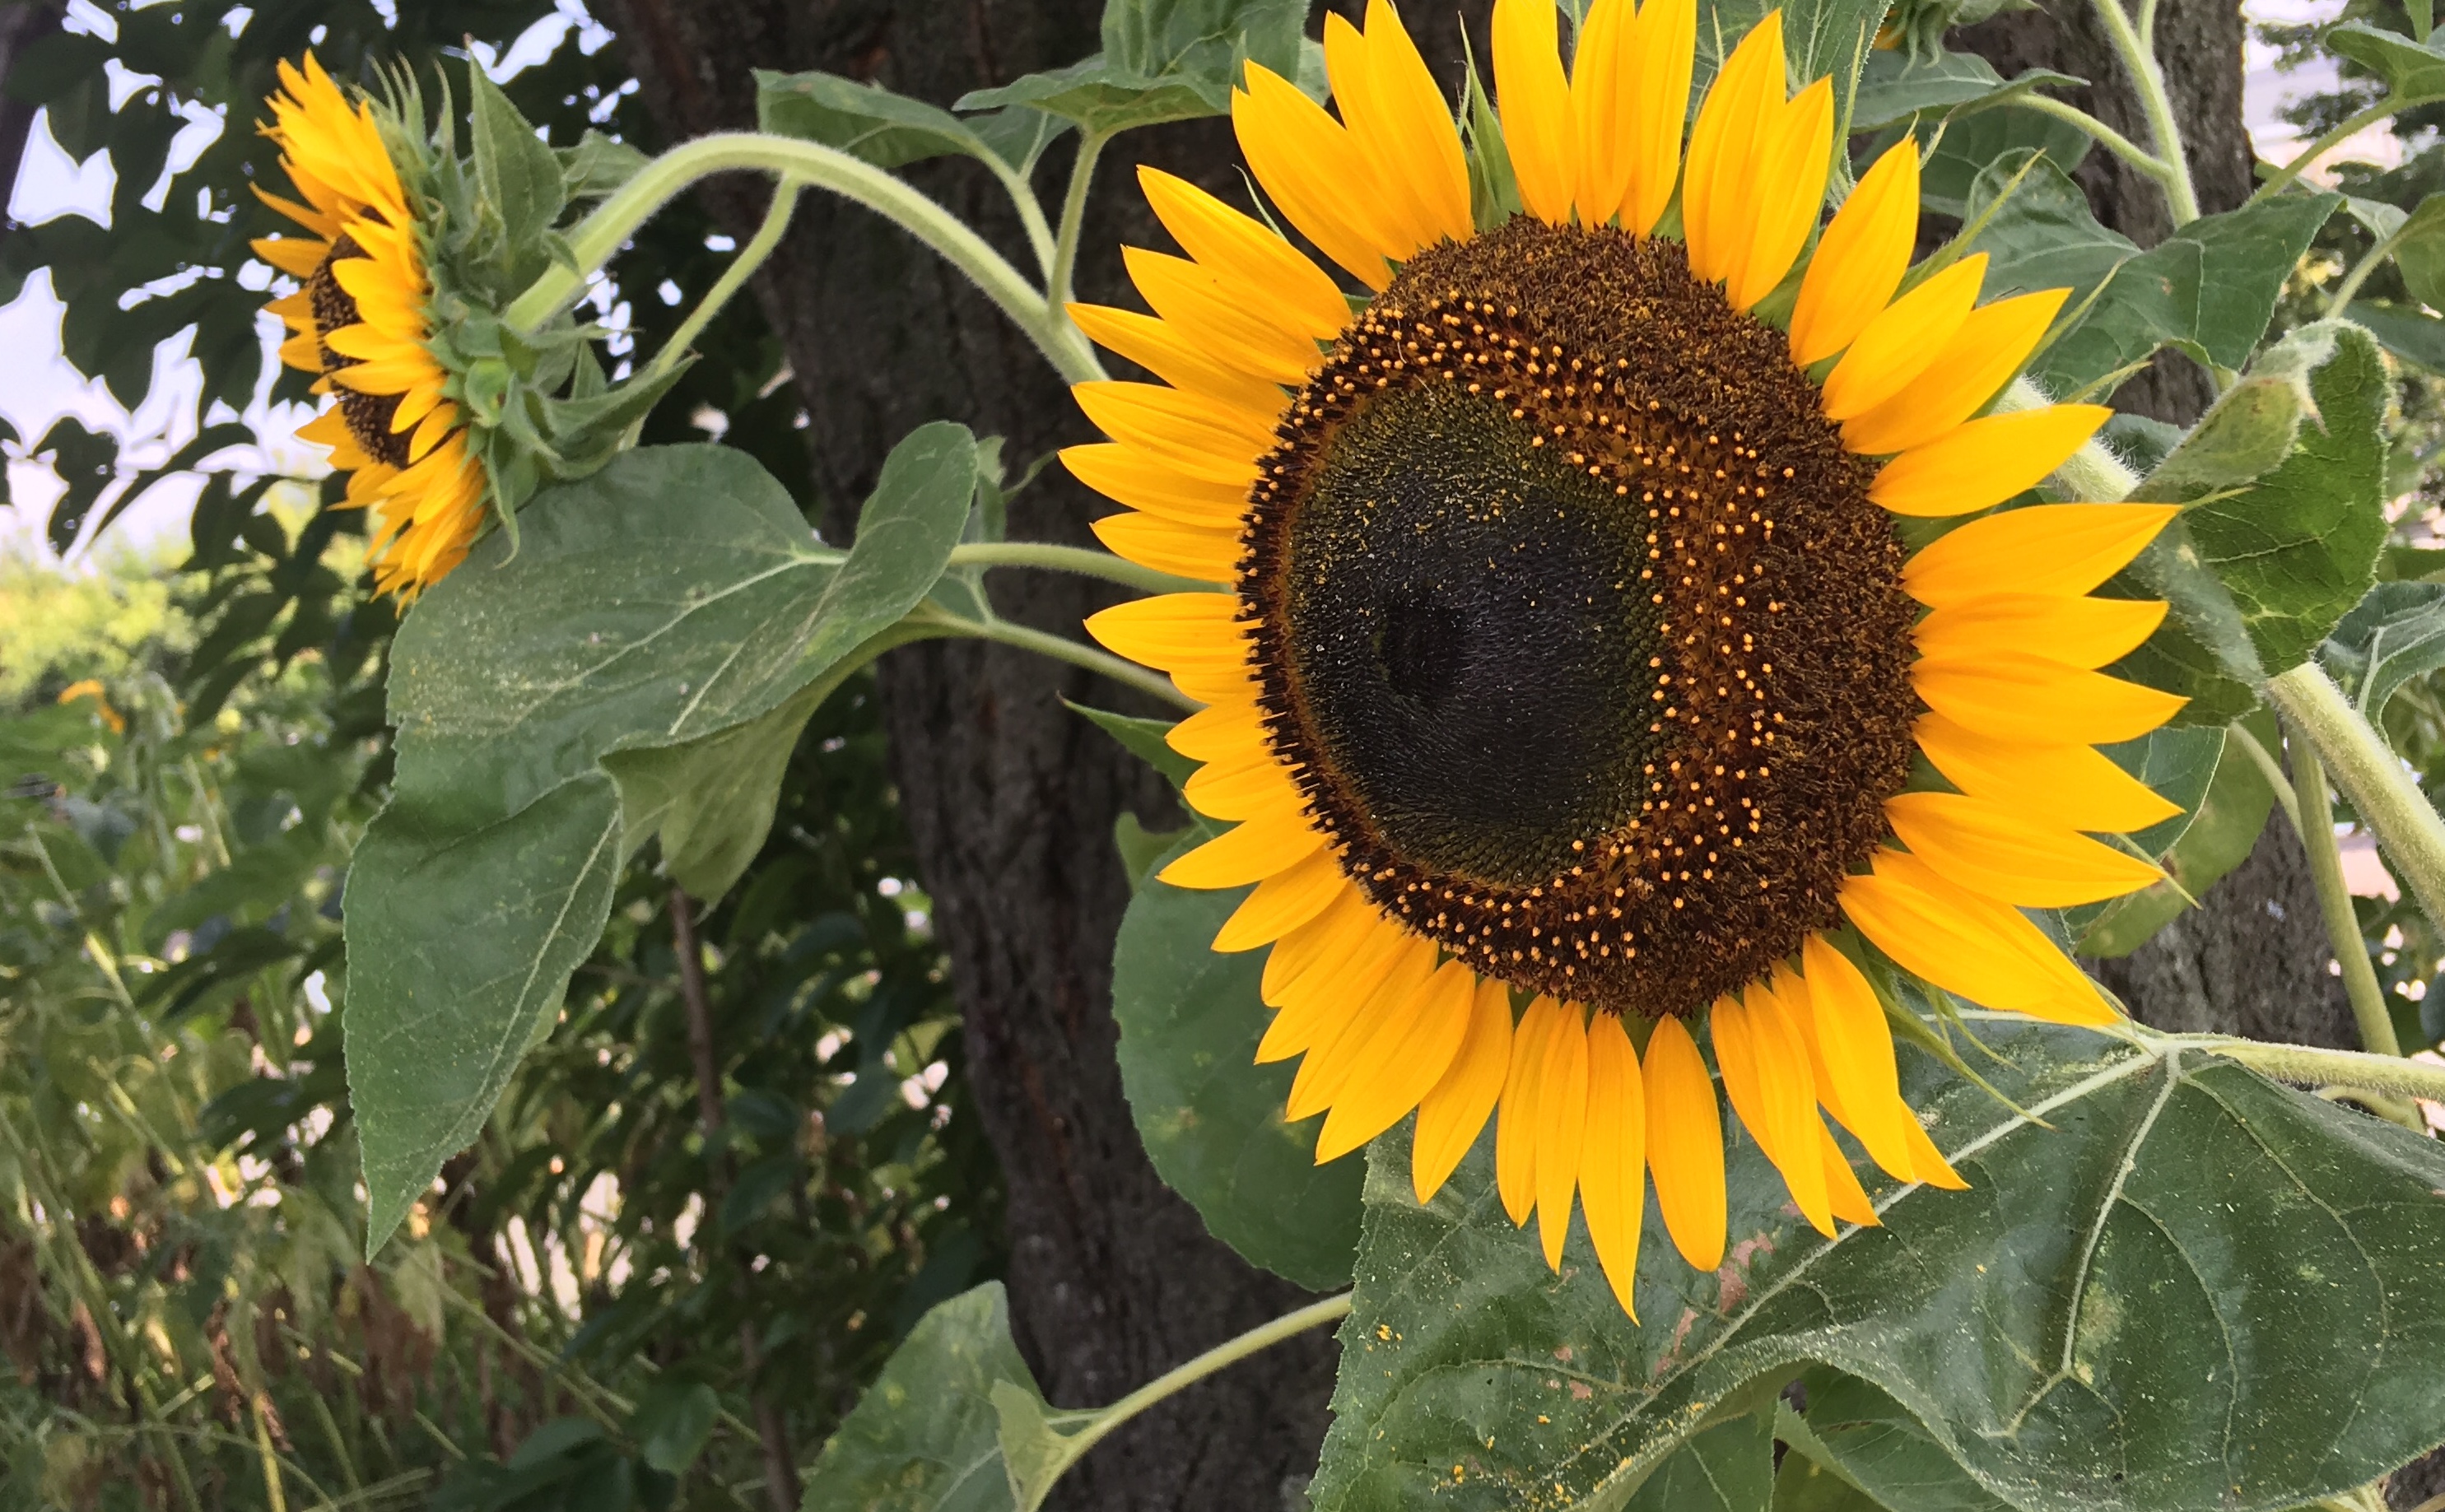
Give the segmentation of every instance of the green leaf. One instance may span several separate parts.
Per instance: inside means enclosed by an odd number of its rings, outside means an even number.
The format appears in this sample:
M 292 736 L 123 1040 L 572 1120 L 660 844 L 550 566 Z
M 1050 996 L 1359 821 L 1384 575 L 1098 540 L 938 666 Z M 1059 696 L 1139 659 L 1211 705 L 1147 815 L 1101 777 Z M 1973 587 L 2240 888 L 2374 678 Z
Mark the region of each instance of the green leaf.
M 2076 935 L 2080 954 L 2115 959 L 2137 949 L 2249 856 L 2273 810 L 2275 794 L 2258 764 L 2227 731 L 2195 728 L 2159 731 L 2152 739 L 2204 741 L 2213 752 L 2211 782 L 2188 800 L 2168 787 L 2158 788 L 2172 800 L 2184 802 L 2189 813 L 2156 827 L 2148 838 L 2135 837 L 2172 878 L 2101 905 L 2065 912 L 2086 924 Z
M 664 1378 L 654 1383 L 642 1394 L 631 1416 L 629 1429 L 646 1465 L 668 1475 L 683 1475 L 706 1447 L 719 1420 L 719 1399 L 711 1387 L 700 1382 L 682 1382 Z
M 344 902 L 350 967 L 345 1054 L 350 1099 L 360 1129 L 367 1200 L 369 1255 L 393 1231 L 448 1157 L 472 1143 L 523 1054 L 552 1027 L 572 974 L 599 939 L 620 868 L 620 814 L 614 785 L 600 775 L 564 783 L 513 815 L 469 830 L 396 801 L 369 826 L 351 861 Z
M 649 159 L 636 147 L 590 128 L 583 134 L 575 147 L 556 150 L 567 195 L 573 199 L 601 198 L 614 193 L 649 163 Z
M 522 267 L 538 259 L 543 234 L 550 230 L 567 202 L 567 186 L 560 159 L 483 70 L 471 61 L 468 70 L 471 100 L 471 133 L 478 191 L 499 213 L 512 252 Z
M 2380 343 L 2399 359 L 2433 373 L 2445 373 L 2445 318 L 2416 308 L 2358 298 L 2346 308 L 2345 317 L 2368 329 Z
M 1362 1161 L 1355 1153 L 1320 1167 L 1314 1162 L 1315 1120 L 1292 1128 L 1282 1118 L 1295 1067 L 1285 1062 L 1258 1067 L 1253 1057 L 1271 1015 L 1259 997 L 1264 951 L 1222 955 L 1208 948 L 1216 933 L 1249 890 L 1204 891 L 1177 888 L 1149 878 L 1133 896 L 1115 946 L 1112 993 L 1121 1073 L 1138 1130 L 1159 1176 L 1196 1208 L 1210 1232 L 1249 1260 L 1316 1291 L 1346 1283 L 1357 1243 Z M 1194 829 L 1176 853 L 1205 835 Z
M 756 69 L 758 124 L 762 131 L 824 143 L 887 170 L 945 155 L 962 155 L 987 161 L 1003 160 L 1024 171 L 1052 138 L 1033 133 L 1016 137 L 1007 125 L 995 124 L 1001 143 L 989 142 L 980 128 L 943 109 L 872 84 L 819 71 L 790 73 Z
M 968 93 L 956 103 L 962 112 L 1018 105 L 1059 117 L 1097 135 L 1167 121 L 1228 114 L 1230 90 L 1240 80 L 1242 62 L 1254 62 L 1296 82 L 1302 71 L 1304 0 L 1108 0 L 1102 23 L 1103 51 L 1069 67 L 1025 76 L 1005 86 Z
M 1174 721 L 1127 717 L 1063 700 L 1067 706 L 1103 730 L 1125 748 L 1160 772 L 1176 786 L 1183 784 L 1197 771 L 1201 763 L 1170 748 L 1167 738 Z
M 1867 1500 L 1866 1506 L 1908 1509 L 1912 1512 L 2013 1512 L 2012 1507 L 1979 1485 L 1935 1443 L 1921 1425 L 1888 1395 L 1856 1377 L 1818 1367 L 1801 1378 L 1808 1405 L 1804 1419 L 1784 1407 L 1778 1413 L 1777 1433 L 1795 1452 Z M 1778 1512 L 1787 1512 L 1778 1495 Z
M 697 898 L 712 902 L 727 892 L 760 850 L 769 831 L 788 761 L 807 722 L 831 687 L 829 679 L 811 684 L 776 709 L 757 719 L 681 745 L 612 753 L 603 763 L 618 784 L 624 823 L 623 856 L 634 854 L 648 838 L 661 837 L 663 869 Z
M 1847 92 L 1847 83 L 1861 55 L 1866 52 L 1889 6 L 1884 0 L 1702 0 L 1698 17 L 1696 61 L 1692 86 L 1702 93 L 1719 67 L 1723 57 L 1770 10 L 1782 9 L 1790 79 L 1802 84 L 1832 75 L 1838 101 Z
M 1833 1471 L 1822 1466 L 1795 1446 L 1783 1455 L 1777 1476 L 1772 1505 L 1774 1512 L 1886 1512 L 1885 1508 Z
M 2093 140 L 2078 127 L 2048 115 L 2008 103 L 2002 108 L 1980 112 L 1960 121 L 1919 123 L 1926 159 L 1922 166 L 1921 197 L 1923 210 L 1974 225 L 1988 204 L 2030 159 L 2042 157 L 2046 163 L 2065 174 L 2078 166 L 2093 146 Z M 1941 140 L 1926 144 L 1941 125 Z
M 996 1398 L 1014 1389 L 1040 1407 L 1041 1395 L 1011 1338 L 1004 1288 L 997 1281 L 980 1286 L 931 1309 L 897 1349 L 807 1473 L 803 1507 L 809 1512 L 1014 1512 L 1020 1506 L 999 1446 L 1002 1419 Z
M 2386 31 L 2356 18 L 2326 28 L 2323 40 L 2330 51 L 2363 65 L 2384 81 L 2391 93 L 2407 99 L 2445 95 L 2445 53 L 2397 33 Z M 2432 42 L 2445 41 L 2445 37 L 2432 37 Z
M 2078 311 L 2093 292 L 2098 296 L 2034 361 L 2029 374 L 2052 392 L 2066 395 L 2172 345 L 2211 368 L 2241 367 L 2264 335 L 2284 284 L 2311 240 L 2342 200 L 2335 195 L 2280 196 L 2193 222 L 2145 252 L 2096 222 L 2081 191 L 2050 162 L 2030 172 L 1969 246 L 1991 256 L 1983 297 L 2065 287 L 2073 290 L 2066 308 Z M 1968 219 L 1994 201 L 2027 160 L 2014 153 L 1986 168 L 1969 197 Z
M 2445 585 L 2430 582 L 2382 582 L 2341 621 L 2320 649 L 2320 657 L 2371 724 L 2378 724 L 2389 700 L 2405 682 L 2445 667 Z
M 1423 1208 L 1410 1198 L 1405 1130 L 1372 1148 L 1364 1228 L 1332 1427 L 1311 1495 L 1318 1512 L 1540 1504 L 1617 1507 L 1690 1440 L 1808 1362 L 1873 1382 L 1988 1493 L 2027 1512 L 2273 1512 L 2358 1485 L 2424 1451 L 2445 1411 L 2444 1151 L 2427 1141 L 2191 1051 L 2163 1055 L 2085 1033 L 1995 1018 L 1978 1026 L 2006 1060 L 1993 1070 L 2002 1091 L 2053 1127 L 2037 1127 L 1914 1055 L 1905 1056 L 1905 1087 L 1970 1190 L 1875 1187 L 1884 1225 L 1822 1240 L 1789 1214 L 1782 1184 L 1745 1137 L 1731 1141 L 1729 1260 L 1718 1273 L 1692 1272 L 1673 1252 L 1650 1204 L 1637 1290 L 1644 1327 L 1622 1316 L 1576 1225 L 1558 1277 L 1501 1210 L 1484 1137 L 1445 1191 Z
M 1922 115 L 1944 114 L 1957 118 L 1999 104 L 2038 87 L 2084 85 L 2085 81 L 2045 69 L 2026 69 L 2007 84 L 1984 58 L 1972 53 L 1944 52 L 1924 61 L 1898 50 L 1874 50 L 1864 61 L 1849 128 L 1854 134 L 1880 130 Z
M 1760 1410 L 1700 1431 L 1652 1473 L 1627 1503 L 1630 1512 L 1766 1512 L 1773 1501 L 1775 1474 L 1773 1417 Z
M 2396 233 L 2392 253 L 2407 291 L 2418 302 L 2432 307 L 2445 307 L 2445 194 L 2433 194 L 2423 197 Z

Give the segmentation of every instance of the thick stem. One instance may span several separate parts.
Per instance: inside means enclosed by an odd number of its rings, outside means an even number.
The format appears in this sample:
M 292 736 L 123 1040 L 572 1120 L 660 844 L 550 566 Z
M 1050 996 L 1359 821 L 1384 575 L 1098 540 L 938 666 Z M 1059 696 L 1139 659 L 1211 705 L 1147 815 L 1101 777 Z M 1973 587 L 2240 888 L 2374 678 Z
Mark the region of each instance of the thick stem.
M 605 265 L 643 223 L 699 178 L 725 171 L 758 170 L 836 193 L 888 218 L 960 269 L 1021 328 L 1066 381 L 1073 383 L 1103 377 L 1101 366 L 1080 331 L 973 229 L 904 181 L 849 155 L 818 143 L 741 131 L 702 136 L 657 158 L 569 233 L 571 264 L 553 266 L 513 303 L 504 317 L 514 327 L 532 331 L 575 300 L 592 272 Z
M 2051 97 L 2030 93 L 2015 98 L 2013 104 L 2059 119 L 2086 133 L 2107 150 L 2162 186 L 2170 196 L 2180 175 L 2171 163 L 2144 149 L 2088 112 Z
M 2321 761 L 2305 740 L 2292 745 L 2292 783 L 2297 798 L 2297 827 L 2305 846 L 2321 907 L 2363 1048 L 2376 1055 L 2399 1056 L 2401 1050 L 2385 999 L 2362 938 L 2342 870 L 2342 858 L 2331 820 L 2331 804 Z
M 1066 320 L 1066 308 L 1073 298 L 1075 267 L 1086 205 L 1096 166 L 1110 136 L 1106 134 L 1082 134 L 1065 197 L 1047 282 L 1049 307 L 1057 315 Z
M 1026 567 L 1079 573 L 1156 593 L 1221 591 L 1220 585 L 1180 577 L 1139 566 L 1102 550 L 1032 542 L 979 542 L 955 547 L 948 561 L 948 567 Z
M 2172 177 L 2163 181 L 2174 226 L 2177 229 L 2199 218 L 2200 211 L 2170 96 L 2151 47 L 2139 34 L 2118 0 L 2094 0 L 2094 8 L 2105 26 L 2109 37 L 2129 70 L 2150 127 L 2156 157 L 2172 170 Z
M 756 235 L 743 247 L 654 359 L 648 376 L 660 376 L 681 360 L 713 319 L 779 245 L 803 187 L 797 180 L 785 177 L 776 183 L 769 210 Z
M 2256 1070 L 2274 1079 L 2306 1087 L 2332 1087 L 2445 1103 L 2445 1067 L 2406 1057 L 2389 1057 L 2359 1052 L 2297 1045 L 2282 1045 L 2218 1036 L 2180 1036 L 2186 1041 Z
M 1353 1293 L 1345 1292 L 1275 1319 L 1222 1344 L 1138 1389 L 1105 1409 L 1074 1435 L 1066 1436 L 1062 1470 L 1074 1463 L 1103 1438 L 1139 1413 L 1202 1379 L 1285 1339 L 1349 1316 L 1353 1306 Z
M 707 1146 L 707 1166 L 716 1211 L 727 1184 L 727 1159 L 712 1148 L 726 1120 L 710 1019 L 710 1008 L 693 915 L 695 902 L 682 887 L 672 887 L 669 907 L 686 1017 L 688 1043 L 696 1074 L 700 1117 Z M 792 1448 L 777 1406 L 752 1387 L 762 1361 L 755 1324 L 742 1320 L 738 1329 L 739 1346 L 765 1461 L 765 1488 L 774 1512 L 797 1512 L 801 1497 Z M 740 1276 L 752 1288 L 754 1272 L 742 1264 Z
M 2432 921 L 2445 921 L 2445 822 L 2384 741 L 2315 662 L 2305 663 L 2271 678 L 2264 693 L 2285 718 L 2307 740 L 2365 824 L 2377 836 L 2393 866 Z

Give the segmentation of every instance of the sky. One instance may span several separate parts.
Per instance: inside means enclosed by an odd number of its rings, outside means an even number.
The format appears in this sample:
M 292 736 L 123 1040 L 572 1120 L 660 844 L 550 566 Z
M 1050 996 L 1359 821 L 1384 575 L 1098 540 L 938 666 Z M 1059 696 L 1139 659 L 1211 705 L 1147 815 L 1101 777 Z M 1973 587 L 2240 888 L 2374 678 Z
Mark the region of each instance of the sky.
M 158 353 L 152 392 L 132 414 L 112 401 L 99 381 L 86 381 L 60 355 L 60 307 L 44 273 L 0 310 L 0 348 L 12 359 L 0 366 L 0 412 L 25 442 L 36 440 L 60 416 L 74 415 L 91 429 L 112 431 L 132 444 L 126 460 L 140 467 L 167 456 L 194 433 L 186 420 L 200 387 L 199 370 L 177 342 Z M 74 213 L 104 223 L 115 180 L 104 154 L 80 164 L 61 149 L 38 117 L 9 207 L 9 217 L 26 225 Z M 2278 114 L 2288 100 L 2335 85 L 2334 65 L 2324 60 L 2286 74 L 2276 71 L 2274 50 L 2252 40 L 2246 50 L 2246 115 L 2262 157 L 2282 162 L 2302 144 Z M 44 463 L 10 459 L 8 468 L 13 510 L 0 510 L 0 551 L 48 552 L 41 534 L 61 486 Z M 609 39 L 577 0 L 559 0 L 558 11 L 533 27 L 499 57 L 478 53 L 492 76 L 504 79 L 573 40 L 589 53 Z M 111 533 L 135 544 L 183 532 L 196 482 L 166 481 L 113 526 Z M 315 476 L 325 470 L 318 449 L 291 441 L 223 454 L 218 464 Z M 2340 13 L 2342 0 L 2246 0 L 2252 20 L 2286 23 L 2326 19 Z M 189 164 L 225 125 L 211 112 L 197 110 L 177 145 L 165 177 Z M 2347 143 L 2337 157 L 2391 162 L 2398 153 L 2396 140 L 2379 125 Z M 276 415 L 259 392 L 249 415 L 263 436 L 281 436 L 307 418 L 303 412 Z M 109 20 L 84 0 L 70 0 L 70 26 L 108 31 Z M 114 103 L 141 86 L 141 77 L 113 72 Z M 238 275 L 246 287 L 264 288 L 271 271 L 253 264 Z M 277 322 L 264 317 L 267 344 L 277 340 Z M 91 542 L 80 542 L 68 554 L 78 566 Z

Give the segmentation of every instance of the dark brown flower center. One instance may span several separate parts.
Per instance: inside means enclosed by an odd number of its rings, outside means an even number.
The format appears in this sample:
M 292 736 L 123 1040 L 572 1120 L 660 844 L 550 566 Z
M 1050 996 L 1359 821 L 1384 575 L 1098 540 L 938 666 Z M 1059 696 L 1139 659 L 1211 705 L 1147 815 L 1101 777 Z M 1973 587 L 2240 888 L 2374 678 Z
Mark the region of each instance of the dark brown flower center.
M 323 371 L 327 377 L 358 364 L 358 360 L 334 352 L 327 343 L 327 333 L 361 323 L 360 308 L 336 278 L 333 266 L 343 259 L 366 257 L 361 246 L 342 233 L 308 283 Z M 393 432 L 390 426 L 401 399 L 398 394 L 364 394 L 335 383 L 331 386 L 350 435 L 369 457 L 393 468 L 404 468 L 409 462 L 409 436 Z
M 1913 604 L 1898 588 L 1902 555 L 1885 515 L 1864 496 L 1874 467 L 1846 454 L 1779 332 L 1741 313 L 1689 273 L 1679 245 L 1519 219 L 1484 237 L 1423 252 L 1363 314 L 1293 404 L 1257 488 L 1239 589 L 1255 612 L 1270 737 L 1374 901 L 1493 977 L 1619 1011 L 1687 1014 L 1752 980 L 1836 918 L 1839 881 L 1886 833 L 1881 805 L 1907 778 L 1915 705 L 1908 677 Z

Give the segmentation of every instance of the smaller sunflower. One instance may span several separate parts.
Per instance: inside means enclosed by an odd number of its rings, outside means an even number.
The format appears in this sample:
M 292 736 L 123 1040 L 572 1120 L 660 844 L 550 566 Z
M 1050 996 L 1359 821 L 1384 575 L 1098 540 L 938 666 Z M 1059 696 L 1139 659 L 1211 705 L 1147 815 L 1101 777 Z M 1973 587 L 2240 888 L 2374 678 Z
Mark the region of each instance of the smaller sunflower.
M 485 524 L 488 486 L 457 405 L 445 396 L 453 376 L 430 349 L 432 284 L 416 213 L 374 104 L 362 99 L 352 103 L 309 52 L 300 67 L 280 64 L 281 91 L 267 102 L 274 119 L 260 129 L 281 148 L 281 161 L 303 203 L 256 190 L 263 201 L 311 233 L 255 240 L 255 253 L 303 286 L 268 306 L 293 333 L 279 349 L 284 363 L 316 375 L 315 393 L 335 395 L 339 402 L 299 431 L 300 438 L 329 449 L 333 465 L 348 474 L 345 507 L 373 509 L 378 519 L 368 553 L 378 590 L 412 600 L 461 562 Z

